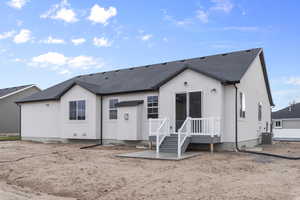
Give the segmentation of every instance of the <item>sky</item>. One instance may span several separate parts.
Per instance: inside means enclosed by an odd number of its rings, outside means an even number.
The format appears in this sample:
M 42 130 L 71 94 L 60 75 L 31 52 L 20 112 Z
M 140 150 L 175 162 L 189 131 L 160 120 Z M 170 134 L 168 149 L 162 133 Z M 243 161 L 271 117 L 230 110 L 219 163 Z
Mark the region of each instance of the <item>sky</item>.
M 300 1 L 296 0 L 279 1 L 269 0 L 191 0 L 187 1 L 175 0 L 75 0 L 0 0 L 0 88 L 29 84 L 35 84 L 44 89 L 80 74 L 85 74 L 169 61 L 203 56 L 232 51 L 261 47 L 264 51 L 273 98 L 276 105 L 275 110 L 286 106 L 293 101 L 300 102 L 300 64 L 299 60 L 300 40 Z

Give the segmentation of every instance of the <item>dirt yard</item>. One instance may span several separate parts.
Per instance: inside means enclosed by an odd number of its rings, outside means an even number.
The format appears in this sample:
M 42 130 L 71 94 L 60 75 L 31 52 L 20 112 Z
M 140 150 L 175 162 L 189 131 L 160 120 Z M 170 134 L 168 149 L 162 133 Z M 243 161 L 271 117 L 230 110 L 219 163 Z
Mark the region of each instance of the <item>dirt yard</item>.
M 92 200 L 97 199 L 102 200 L 119 199 L 117 200 L 153 199 L 157 200 L 164 199 L 188 200 L 193 199 L 292 199 L 300 199 L 300 161 L 292 161 L 232 152 L 211 154 L 205 151 L 199 156 L 181 161 L 164 161 L 137 159 L 118 158 L 113 155 L 138 150 L 126 147 L 98 147 L 86 150 L 79 150 L 80 144 L 44 144 L 16 141 L 12 142 L 0 142 L 0 200 L 25 200 L 29 199 L 42 200 L 58 200 L 73 199 Z M 300 143 L 280 143 L 266 148 L 266 151 L 300 156 Z

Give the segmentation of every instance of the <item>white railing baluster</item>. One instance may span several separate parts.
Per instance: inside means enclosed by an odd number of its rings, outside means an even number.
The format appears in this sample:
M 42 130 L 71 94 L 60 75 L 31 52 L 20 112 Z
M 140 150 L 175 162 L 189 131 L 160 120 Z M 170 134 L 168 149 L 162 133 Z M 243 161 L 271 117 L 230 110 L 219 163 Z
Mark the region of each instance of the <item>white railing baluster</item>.
M 169 120 L 166 118 L 162 118 L 164 119 L 149 119 L 149 136 L 156 136 L 156 152 L 158 157 L 159 152 L 159 148 L 164 139 L 167 135 L 170 135 L 169 124 Z

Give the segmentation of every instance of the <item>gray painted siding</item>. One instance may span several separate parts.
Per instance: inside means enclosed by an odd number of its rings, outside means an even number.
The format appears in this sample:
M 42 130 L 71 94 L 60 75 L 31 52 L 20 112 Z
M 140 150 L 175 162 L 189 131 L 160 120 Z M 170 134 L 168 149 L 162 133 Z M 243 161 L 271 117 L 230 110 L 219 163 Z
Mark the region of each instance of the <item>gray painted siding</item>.
M 15 94 L 6 98 L 2 99 L 0 99 L 0 133 L 19 133 L 19 109 L 16 103 L 14 102 L 16 101 L 23 98 L 28 97 L 28 96 L 37 92 L 40 91 L 37 87 L 32 87 L 28 89 Z
M 282 129 L 300 129 L 300 120 L 283 120 L 282 123 Z

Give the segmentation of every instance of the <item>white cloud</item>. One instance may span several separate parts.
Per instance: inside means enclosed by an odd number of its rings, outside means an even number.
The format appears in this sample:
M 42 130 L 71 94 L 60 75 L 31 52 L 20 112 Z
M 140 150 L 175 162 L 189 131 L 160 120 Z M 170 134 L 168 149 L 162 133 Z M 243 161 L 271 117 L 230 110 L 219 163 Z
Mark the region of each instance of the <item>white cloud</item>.
M 169 41 L 167 37 L 164 37 L 163 40 L 164 42 L 168 42 Z
M 87 18 L 91 21 L 95 23 L 100 23 L 106 25 L 108 24 L 108 20 L 112 17 L 116 16 L 117 14 L 117 9 L 114 7 L 110 7 L 107 9 L 104 8 L 99 6 L 100 5 L 96 4 L 91 8 L 89 17 Z
M 215 4 L 209 9 L 213 10 L 220 11 L 227 13 L 230 13 L 234 6 L 232 2 L 229 0 L 211 0 L 212 4 L 213 3 Z
M 62 54 L 54 52 L 48 52 L 48 53 L 37 56 L 32 58 L 32 62 L 31 64 L 36 66 L 45 67 L 49 66 L 50 65 L 55 65 L 59 66 L 66 65 L 68 60 L 68 58 Z
M 164 20 L 168 21 L 176 25 L 177 26 L 184 26 L 189 25 L 193 23 L 191 19 L 187 18 L 180 20 L 175 19 L 174 17 L 168 14 L 166 10 L 162 10 L 164 16 Z
M 197 10 L 196 13 L 196 17 L 203 23 L 208 23 L 209 19 L 208 21 L 208 13 L 202 10 Z
M 285 84 L 297 86 L 300 86 L 300 77 L 287 77 L 289 78 L 285 78 Z
M 258 27 L 254 26 L 232 26 L 228 27 L 224 27 L 223 30 L 228 31 L 226 30 L 241 31 L 258 31 L 259 29 Z
M 11 31 L 2 33 L 1 35 L 0 33 L 0 40 L 9 38 L 14 37 L 12 36 L 16 33 L 15 32 L 14 30 Z
M 79 56 L 71 58 L 70 59 L 68 63 L 71 67 L 76 68 L 80 68 L 87 69 L 91 66 L 95 66 L 99 65 L 96 60 L 92 57 L 88 56 Z
M 77 46 L 78 45 L 82 44 L 86 42 L 86 39 L 84 38 L 75 38 L 77 39 L 72 39 L 71 42 L 75 45 Z
M 60 74 L 69 74 L 75 69 L 84 70 L 92 68 L 99 68 L 103 66 L 105 64 L 98 58 L 93 57 L 89 56 L 85 56 L 83 55 L 72 57 L 68 57 L 63 54 L 55 52 L 49 52 L 32 58 L 28 65 L 36 67 L 45 68 L 56 71 Z
M 40 41 L 41 43 L 50 44 L 63 44 L 66 42 L 62 39 L 56 38 L 54 38 L 51 36 L 50 35 L 47 39 Z
M 26 6 L 24 5 L 30 1 L 28 0 L 11 0 L 6 3 L 11 7 L 16 9 L 20 9 L 24 6 Z
M 109 47 L 111 46 L 111 42 L 107 41 L 109 40 L 103 37 L 100 38 L 94 37 L 93 41 L 95 46 L 102 47 Z
M 31 41 L 31 31 L 27 29 L 22 29 L 16 36 L 15 34 L 14 41 L 14 42 L 18 44 L 21 43 L 25 43 L 29 41 L 30 39 Z
M 57 12 L 55 16 L 53 16 L 53 19 L 63 20 L 64 21 L 70 23 L 78 21 L 78 18 L 77 20 L 75 12 L 71 9 L 70 9 L 63 8 L 58 11 Z
M 73 23 L 78 21 L 76 14 L 73 10 L 68 2 L 68 0 L 63 0 L 58 4 L 56 4 L 51 7 L 48 11 L 40 16 L 42 18 L 48 18 L 65 21 L 65 22 L 69 23 Z
M 62 69 L 64 70 L 59 71 L 59 74 L 66 75 L 67 74 L 71 74 L 71 71 L 67 69 Z
M 152 38 L 154 36 L 150 34 L 146 34 L 146 35 L 141 36 L 141 40 L 146 41 Z

